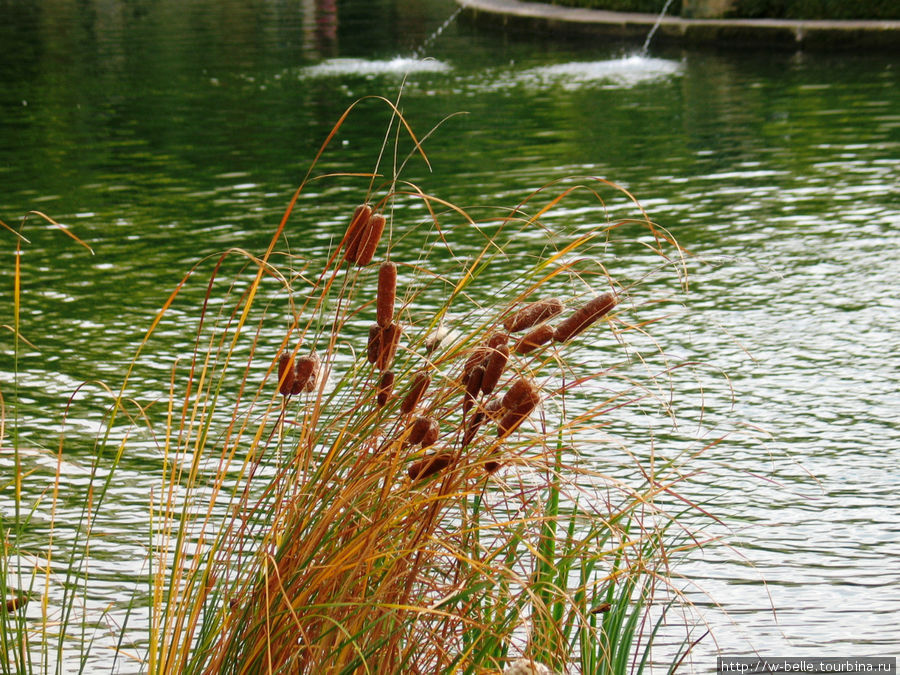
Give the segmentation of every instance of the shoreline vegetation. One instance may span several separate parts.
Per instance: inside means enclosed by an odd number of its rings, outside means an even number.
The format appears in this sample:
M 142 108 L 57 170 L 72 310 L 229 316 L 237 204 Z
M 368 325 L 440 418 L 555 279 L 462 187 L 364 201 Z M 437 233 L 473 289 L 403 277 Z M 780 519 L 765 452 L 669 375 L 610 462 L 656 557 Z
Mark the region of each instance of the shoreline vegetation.
M 55 474 L 31 503 L 22 484 L 39 479 L 26 470 L 16 405 L 25 383 L 3 388 L 0 448 L 15 459 L 16 475 L 3 489 L 15 500 L 15 513 L 3 515 L 1 672 L 54 672 L 60 663 L 84 667 L 109 635 L 107 665 L 151 673 L 444 673 L 552 672 L 639 673 L 652 664 L 677 671 L 706 634 L 684 593 L 677 562 L 706 543 L 702 525 L 716 519 L 678 491 L 702 447 L 670 457 L 650 441 L 644 449 L 625 448 L 607 429 L 616 415 L 632 406 L 652 406 L 673 417 L 667 374 L 689 364 L 671 363 L 651 332 L 670 298 L 686 289 L 685 253 L 628 192 L 603 178 L 562 179 L 541 186 L 518 203 L 479 218 L 402 178 L 407 161 L 428 161 L 425 135 L 417 135 L 393 101 L 375 96 L 351 106 L 332 128 L 263 253 L 234 248 L 196 265 L 178 284 L 151 323 L 120 388 L 107 388 L 112 400 L 85 485 L 65 481 L 66 437 L 59 438 Z M 110 491 L 120 465 L 141 433 L 154 439 L 156 474 L 147 498 L 146 558 L 130 598 L 108 595 L 98 620 L 88 610 L 98 604 L 88 559 L 117 515 Z M 306 226 L 297 200 L 312 183 L 352 185 L 359 205 L 346 207 L 348 227 L 323 260 L 290 250 L 288 233 Z M 169 389 L 155 404 L 130 397 L 130 381 L 153 346 L 157 327 L 188 287 L 201 288 L 203 300 L 181 323 L 192 352 L 169 364 Z M 363 116 L 367 105 L 389 105 L 393 116 L 373 171 L 316 174 L 316 166 L 352 113 Z M 6 333 L 16 355 L 28 347 L 27 286 L 18 262 L 27 250 L 25 219 L 18 230 L 4 226 L 16 245 L 12 325 Z M 575 199 L 594 205 L 598 224 L 587 230 L 553 219 L 556 208 Z M 624 277 L 616 261 L 639 250 L 648 265 L 638 278 Z M 80 503 L 77 531 L 67 531 L 60 514 Z M 464 228 L 477 244 L 464 247 L 455 241 L 455 228 Z M 628 470 L 605 463 L 607 453 L 627 456 Z M 615 199 L 630 205 L 631 216 L 606 209 Z M 30 521 L 48 506 L 48 523 Z

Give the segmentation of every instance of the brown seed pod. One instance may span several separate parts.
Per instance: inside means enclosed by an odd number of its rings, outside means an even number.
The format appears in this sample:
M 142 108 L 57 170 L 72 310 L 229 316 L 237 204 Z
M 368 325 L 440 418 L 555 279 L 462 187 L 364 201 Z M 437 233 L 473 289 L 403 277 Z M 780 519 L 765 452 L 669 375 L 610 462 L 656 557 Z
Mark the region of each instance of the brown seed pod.
M 492 333 L 488 340 L 487 344 L 488 350 L 494 350 L 504 345 L 507 345 L 508 343 L 509 336 L 503 333 Z
M 367 203 L 357 206 L 352 217 L 344 238 L 345 252 L 345 258 L 351 262 L 357 262 L 360 244 L 372 214 L 372 209 Z
M 482 409 L 491 420 L 498 421 L 502 417 L 503 411 L 501 397 L 495 396 L 484 405 Z
M 395 323 L 391 323 L 390 325 L 382 329 L 378 354 L 376 362 L 377 368 L 382 371 L 389 369 L 392 365 L 402 331 L 399 325 Z
M 377 323 L 370 326 L 367 347 L 367 359 L 369 363 L 376 364 L 381 348 L 382 329 Z
M 486 359 L 489 355 L 490 351 L 487 347 L 482 345 L 476 348 L 468 358 L 463 368 L 462 381 L 464 383 L 468 380 L 468 376 L 475 367 L 483 365 Z
M 387 370 L 381 376 L 378 388 L 377 397 L 377 405 L 380 407 L 384 407 L 389 399 L 392 393 L 395 380 L 394 372 Z
M 400 410 L 403 415 L 409 414 L 415 409 L 431 382 L 431 377 L 429 373 L 422 371 L 415 375 L 409 390 L 401 403 Z
M 485 368 L 478 364 L 469 374 L 465 383 L 465 390 L 463 406 L 463 411 L 468 412 L 471 408 L 481 388 L 485 372 Z
M 558 298 L 549 298 L 530 303 L 511 316 L 506 318 L 504 322 L 504 327 L 510 332 L 516 332 L 530 328 L 539 324 L 561 313 L 564 309 L 564 303 Z
M 284 350 L 279 357 L 278 370 L 279 392 L 284 396 L 291 394 L 294 380 L 294 365 L 291 352 Z
M 411 464 L 408 470 L 409 477 L 413 480 L 419 480 L 424 479 L 441 471 L 449 466 L 453 460 L 453 453 L 449 452 L 437 453 Z
M 436 441 L 439 430 L 439 424 L 435 419 L 429 416 L 418 416 L 412 422 L 407 440 L 410 444 L 415 445 L 422 444 L 424 448 L 432 444 Z M 429 444 L 424 441 L 433 438 Z
M 518 427 L 528 416 L 531 411 L 510 410 L 512 411 L 506 411 L 498 423 L 498 429 L 497 434 L 500 439 L 508 435 Z
M 493 473 L 497 471 L 502 465 L 499 461 L 491 459 L 484 462 L 484 468 L 487 473 Z M 496 456 L 496 453 L 492 453 L 491 456 Z
M 462 441 L 462 447 L 467 447 L 474 439 L 486 416 L 485 410 L 477 410 L 467 421 L 465 430 Z
M 558 342 L 565 342 L 587 329 L 592 324 L 601 318 L 615 307 L 617 298 L 611 293 L 605 293 L 594 298 L 576 311 L 557 326 L 553 339 Z
M 536 407 L 540 400 L 538 389 L 532 380 L 525 378 L 520 378 L 513 383 L 503 397 L 501 401 L 502 409 L 506 412 L 518 412 L 527 415 Z
M 5 607 L 7 612 L 10 613 L 16 611 L 18 608 L 27 604 L 29 599 L 25 596 L 15 596 L 5 601 Z
M 439 423 L 435 420 L 433 418 L 421 441 L 422 448 L 426 448 L 435 444 L 438 439 L 440 431 Z
M 501 376 L 509 358 L 510 350 L 506 344 L 500 344 L 498 347 L 494 348 L 488 357 L 484 369 L 484 374 L 480 385 L 481 391 L 485 394 L 491 394 L 496 386 Z
M 395 264 L 391 262 L 383 262 L 379 269 L 378 283 L 376 300 L 376 310 L 377 324 L 382 327 L 387 327 L 392 323 L 396 293 L 397 273 L 397 268 Z
M 361 266 L 368 265 L 374 256 L 384 230 L 386 223 L 386 218 L 381 214 L 373 214 L 369 219 L 367 226 L 363 234 L 359 247 L 356 263 Z
M 311 392 L 316 389 L 320 366 L 320 359 L 314 352 L 308 356 L 299 357 L 296 361 L 293 393 L 307 392 Z
M 514 346 L 513 351 L 518 354 L 524 355 L 551 341 L 554 337 L 555 333 L 555 329 L 548 324 L 544 324 L 527 333 Z

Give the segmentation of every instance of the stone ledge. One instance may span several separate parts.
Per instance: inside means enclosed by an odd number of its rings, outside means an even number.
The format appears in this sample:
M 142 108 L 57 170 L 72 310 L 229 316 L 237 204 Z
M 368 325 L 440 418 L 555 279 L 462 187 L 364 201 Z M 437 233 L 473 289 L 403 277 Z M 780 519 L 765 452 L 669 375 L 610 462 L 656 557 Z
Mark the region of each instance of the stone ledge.
M 693 19 L 671 16 L 663 16 L 654 41 L 671 43 L 740 46 L 776 46 L 784 48 L 818 50 L 833 49 L 900 50 L 900 21 L 864 20 L 843 21 L 823 20 L 745 19 Z M 623 13 L 513 0 L 456 0 L 468 18 L 485 25 L 524 32 L 564 35 L 597 36 L 605 35 L 628 39 L 644 38 L 658 19 L 657 15 L 637 13 Z

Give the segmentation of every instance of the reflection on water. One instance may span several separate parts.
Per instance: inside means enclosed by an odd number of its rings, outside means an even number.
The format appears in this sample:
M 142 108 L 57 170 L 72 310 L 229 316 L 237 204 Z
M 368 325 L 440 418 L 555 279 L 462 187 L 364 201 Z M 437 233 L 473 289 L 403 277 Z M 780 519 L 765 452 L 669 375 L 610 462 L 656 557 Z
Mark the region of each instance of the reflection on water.
M 648 58 L 621 57 L 621 49 L 514 39 L 451 23 L 427 49 L 429 59 L 395 58 L 416 51 L 456 8 L 449 2 L 195 2 L 73 3 L 61 9 L 42 2 L 1 4 L 0 107 L 0 218 L 10 224 L 35 207 L 66 224 L 97 251 L 93 257 L 35 222 L 27 231 L 32 242 L 23 256 L 23 333 L 36 346 L 20 356 L 21 417 L 36 500 L 51 469 L 61 425 L 60 412 L 82 381 L 119 382 L 154 312 L 191 264 L 232 246 L 261 251 L 319 145 L 349 103 L 369 93 L 393 98 L 407 73 L 402 112 L 418 132 L 460 110 L 423 144 L 433 169 L 413 159 L 404 177 L 461 206 L 514 205 L 531 189 L 562 176 L 589 174 L 621 183 L 691 252 L 691 293 L 659 311 L 676 314 L 658 333 L 670 358 L 699 364 L 673 375 L 677 430 L 652 409 L 621 410 L 609 429 L 639 456 L 685 452 L 724 436 L 697 459 L 690 495 L 732 524 L 728 542 L 680 568 L 691 576 L 690 597 L 704 607 L 722 651 L 820 655 L 886 652 L 900 643 L 900 627 L 889 619 L 900 605 L 898 495 L 900 436 L 900 205 L 897 200 L 899 105 L 895 64 L 882 57 L 667 53 Z M 101 609 L 110 587 L 124 592 L 138 576 L 145 549 L 146 493 L 161 460 L 155 438 L 136 437 L 110 498 L 116 503 L 91 566 L 104 582 L 94 598 Z M 287 230 L 284 245 L 314 255 L 324 252 L 369 181 L 349 179 L 311 184 Z M 158 400 L 167 387 L 170 362 L 190 352 L 193 309 L 200 293 L 175 306 L 161 326 L 132 395 L 143 401 Z M 102 387 L 90 383 L 77 391 L 66 425 L 65 481 L 82 488 L 110 396 Z M 391 111 L 365 103 L 341 128 L 341 140 L 323 156 L 322 171 L 373 171 Z M 574 201 L 547 223 L 575 230 L 607 215 Z M 622 278 L 639 278 L 646 258 L 635 255 L 603 262 Z M 0 387 L 6 394 L 13 377 L 8 331 L 1 332 Z M 49 513 L 42 502 L 27 547 L 39 551 Z M 706 639 L 694 653 L 698 669 L 708 665 L 716 645 Z M 58 509 L 59 518 L 76 522 L 82 503 L 74 497 Z M 464 251 L 471 233 L 451 218 L 446 225 Z M 608 203 L 609 218 L 634 216 L 625 201 Z M 621 462 L 609 471 L 628 471 L 627 460 L 598 452 L 597 463 Z M 0 295 L 0 326 L 12 323 L 7 295 Z M 0 288 L 11 288 L 11 264 L 0 265 Z M 9 475 L 12 460 L 4 453 L 0 466 Z

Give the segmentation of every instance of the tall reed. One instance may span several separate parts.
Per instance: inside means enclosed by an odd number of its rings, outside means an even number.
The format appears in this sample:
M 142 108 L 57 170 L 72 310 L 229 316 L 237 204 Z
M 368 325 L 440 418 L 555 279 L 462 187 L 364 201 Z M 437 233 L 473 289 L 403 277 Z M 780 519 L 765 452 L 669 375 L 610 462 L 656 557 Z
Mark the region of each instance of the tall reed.
M 556 671 L 625 673 L 643 668 L 657 629 L 644 618 L 667 590 L 671 551 L 694 544 L 668 533 L 682 531 L 681 514 L 669 511 L 657 497 L 674 494 L 683 471 L 673 463 L 636 466 L 633 485 L 603 471 L 605 426 L 627 402 L 651 396 L 659 383 L 634 380 L 626 348 L 629 334 L 644 334 L 632 309 L 650 301 L 641 282 L 617 279 L 613 254 L 619 232 L 641 232 L 663 268 L 681 273 L 681 249 L 634 204 L 635 216 L 561 236 L 543 223 L 567 200 L 587 193 L 604 216 L 603 193 L 630 195 L 599 178 L 544 185 L 510 210 L 478 218 L 402 179 L 398 168 L 385 180 L 377 167 L 360 181 L 360 174 L 314 175 L 315 165 L 350 113 L 339 119 L 261 255 L 232 250 L 211 263 L 190 357 L 172 365 L 165 415 L 128 413 L 136 424 L 154 426 L 162 448 L 162 467 L 149 501 L 151 535 L 146 609 L 137 598 L 128 605 L 128 617 L 147 612 L 148 636 L 139 650 L 121 640 L 118 659 L 132 658 L 151 673 L 477 673 L 501 670 L 519 658 L 533 659 Z M 280 247 L 285 233 L 298 225 L 294 205 L 314 178 L 358 186 L 358 206 L 344 203 L 347 225 L 323 260 L 310 259 Z M 156 327 L 184 290 L 204 270 L 201 265 L 175 289 L 152 324 L 134 361 L 152 347 Z M 392 131 L 407 133 L 414 153 L 428 161 L 422 142 L 393 104 L 382 99 L 393 110 Z M 127 377 L 110 415 L 110 429 L 126 411 Z M 86 523 L 99 511 L 109 479 L 97 482 L 96 502 L 85 507 Z M 113 469 L 128 442 L 102 439 Z M 457 244 L 447 231 L 449 221 L 468 241 Z M 29 663 L 28 645 L 19 637 L 20 662 Z M 229 290 L 210 301 L 230 274 Z M 6 618 L 4 636 L 18 635 Z M 527 257 L 516 248 L 533 241 Z M 76 544 L 88 551 L 90 535 Z

